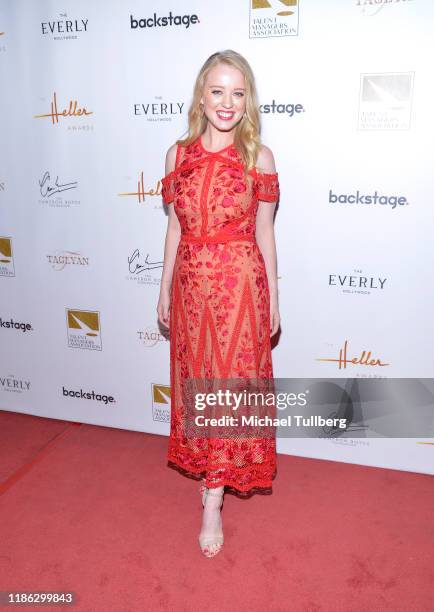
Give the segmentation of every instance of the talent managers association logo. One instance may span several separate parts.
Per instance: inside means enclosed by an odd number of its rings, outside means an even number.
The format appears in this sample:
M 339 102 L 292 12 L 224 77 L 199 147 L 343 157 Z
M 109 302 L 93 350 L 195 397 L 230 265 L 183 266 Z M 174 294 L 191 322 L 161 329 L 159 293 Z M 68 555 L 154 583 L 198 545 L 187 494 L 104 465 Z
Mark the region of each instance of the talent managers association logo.
M 14 262 L 12 248 L 12 237 L 0 237 L 0 276 L 13 277 L 15 276 Z
M 299 27 L 299 0 L 251 0 L 250 7 L 250 15 L 249 38 L 255 38 L 294 36 L 298 35 Z
M 95 311 L 80 310 L 74 309 L 66 309 L 67 321 L 68 347 L 95 350 L 102 350 L 100 323 L 100 319 L 99 312 Z
M 361 74 L 358 123 L 358 130 L 406 130 L 410 128 L 414 75 L 414 71 L 405 73 L 389 73 Z
M 170 422 L 170 406 L 171 390 L 170 385 L 158 384 L 152 383 L 152 406 L 153 420 L 168 423 Z

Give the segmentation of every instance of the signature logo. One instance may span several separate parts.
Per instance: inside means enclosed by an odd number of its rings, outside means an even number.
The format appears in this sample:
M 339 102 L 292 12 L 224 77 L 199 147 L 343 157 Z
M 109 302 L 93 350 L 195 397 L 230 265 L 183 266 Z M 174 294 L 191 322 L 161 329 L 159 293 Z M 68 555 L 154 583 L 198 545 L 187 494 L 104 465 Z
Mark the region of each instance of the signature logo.
M 135 249 L 130 257 L 128 257 L 129 271 L 132 274 L 139 274 L 144 271 L 158 268 L 163 267 L 163 261 L 157 261 L 155 262 L 149 261 L 149 252 L 146 256 L 144 264 L 139 264 L 138 261 L 140 254 L 139 249 Z
M 46 171 L 43 176 L 39 183 L 41 197 L 48 198 L 56 193 L 60 193 L 64 191 L 72 189 L 77 188 L 78 183 L 77 181 L 69 183 L 59 183 L 59 179 L 57 175 L 53 184 L 51 178 L 49 171 Z

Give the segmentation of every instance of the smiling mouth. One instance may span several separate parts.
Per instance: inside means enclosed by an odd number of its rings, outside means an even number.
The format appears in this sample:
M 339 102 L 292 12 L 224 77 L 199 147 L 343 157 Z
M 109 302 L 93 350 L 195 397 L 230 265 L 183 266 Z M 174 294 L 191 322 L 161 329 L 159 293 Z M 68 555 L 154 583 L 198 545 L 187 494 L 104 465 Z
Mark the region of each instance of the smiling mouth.
M 222 119 L 227 120 L 231 119 L 234 115 L 235 113 L 233 112 L 217 111 L 217 116 Z

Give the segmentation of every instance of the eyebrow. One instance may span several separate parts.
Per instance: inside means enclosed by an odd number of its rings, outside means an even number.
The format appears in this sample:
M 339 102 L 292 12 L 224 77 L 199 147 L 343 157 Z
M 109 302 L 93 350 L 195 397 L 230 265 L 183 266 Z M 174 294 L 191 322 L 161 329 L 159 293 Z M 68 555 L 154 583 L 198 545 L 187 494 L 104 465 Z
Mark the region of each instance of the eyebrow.
M 209 88 L 217 87 L 220 88 L 224 89 L 224 86 L 220 85 L 210 85 Z M 235 88 L 234 91 L 237 90 L 241 90 L 245 91 L 245 88 Z

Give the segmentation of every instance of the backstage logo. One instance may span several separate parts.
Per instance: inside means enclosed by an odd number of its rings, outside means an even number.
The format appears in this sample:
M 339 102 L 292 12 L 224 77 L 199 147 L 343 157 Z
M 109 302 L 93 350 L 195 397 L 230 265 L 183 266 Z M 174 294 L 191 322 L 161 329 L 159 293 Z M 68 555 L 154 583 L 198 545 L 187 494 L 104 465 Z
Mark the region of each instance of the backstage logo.
M 158 287 L 161 282 L 161 271 L 164 262 L 156 256 L 152 256 L 149 251 L 145 250 L 141 251 L 137 248 L 127 257 L 128 265 L 128 273 L 125 280 L 135 282 L 140 285 L 145 285 Z
M 63 122 L 65 118 L 72 118 L 81 121 L 85 117 L 93 114 L 93 111 L 89 111 L 84 107 L 78 106 L 77 100 L 69 100 L 69 106 L 62 109 L 58 107 L 57 95 L 54 91 L 53 98 L 50 103 L 50 112 L 44 114 L 34 115 L 34 118 L 39 118 L 44 119 L 51 118 L 52 125 L 59 125 L 59 118 Z M 93 125 L 89 124 L 82 124 L 79 126 L 68 125 L 68 130 L 78 131 L 79 130 L 93 130 Z M 42 101 L 46 102 L 46 99 L 42 97 Z
M 280 114 L 292 117 L 297 114 L 304 113 L 305 111 L 303 105 L 299 103 L 295 104 L 277 103 L 274 99 L 270 104 L 264 104 L 259 106 L 259 109 L 262 114 Z
M 378 14 L 384 7 L 394 7 L 398 6 L 407 5 L 414 0 L 356 0 L 356 5 L 361 11 L 364 16 L 374 16 Z
M 0 330 L 7 329 L 11 329 L 19 331 L 24 333 L 28 331 L 33 331 L 33 326 L 29 323 L 15 321 L 12 317 L 9 321 L 0 316 Z
M 55 40 L 67 40 L 78 39 L 78 37 L 88 32 L 88 18 L 69 18 L 66 12 L 64 13 L 59 13 L 59 17 L 56 19 L 41 22 L 41 31 L 43 36 Z
M 361 74 L 358 122 L 358 130 L 406 130 L 410 128 L 414 75 L 414 71 L 405 73 L 389 73 Z
M 21 394 L 30 391 L 30 381 L 15 377 L 13 374 L 9 374 L 5 376 L 0 376 L 0 387 L 1 391 L 5 392 Z
M 66 309 L 67 319 L 67 324 L 68 346 L 73 348 L 77 348 L 95 350 L 102 350 L 100 323 L 100 319 L 99 312 L 95 311 L 80 310 L 74 309 Z
M 0 237 L 0 276 L 14 277 L 15 273 L 14 262 L 12 248 L 12 237 Z
M 40 197 L 38 201 L 40 205 L 47 205 L 53 208 L 67 208 L 81 204 L 81 201 L 70 196 L 75 195 L 78 185 L 78 181 L 64 181 L 63 179 L 59 179 L 59 175 L 46 170 L 38 181 Z
M 152 410 L 153 420 L 168 423 L 170 423 L 170 406 L 171 390 L 170 385 L 157 384 L 151 383 L 152 403 Z
M 250 9 L 249 38 L 256 38 L 292 36 L 298 35 L 299 29 L 299 0 L 250 0 Z
M 385 288 L 386 282 L 388 279 L 384 277 L 365 276 L 361 270 L 354 269 L 350 274 L 332 273 L 328 275 L 328 286 L 341 289 L 342 293 L 351 294 L 360 294 L 369 295 L 374 292 L 381 291 Z
M 77 252 L 66 250 L 59 250 L 51 254 L 46 255 L 47 260 L 51 268 L 55 271 L 61 271 L 68 267 L 72 267 L 73 266 L 81 268 L 85 267 L 89 267 L 89 258 Z
M 183 114 L 184 102 L 163 102 L 162 96 L 155 96 L 156 102 L 142 102 L 134 103 L 133 108 L 133 115 L 137 117 L 144 117 L 147 121 L 156 123 L 165 122 L 171 122 L 173 118 L 177 118 Z
M 382 367 L 390 365 L 390 364 L 382 362 L 380 358 L 376 357 L 372 357 L 372 352 L 370 351 L 363 350 L 360 355 L 351 356 L 348 352 L 348 340 L 345 340 L 343 347 L 339 349 L 338 355 L 329 357 L 316 358 L 317 361 L 337 363 L 339 369 L 346 369 L 348 365 L 357 365 L 371 367 Z
M 162 186 L 160 180 L 158 180 L 156 185 L 149 187 L 145 189 L 144 173 L 142 170 L 139 175 L 136 183 L 133 188 L 133 191 L 123 192 L 117 194 L 118 196 L 127 197 L 134 197 L 138 203 L 142 203 L 146 201 L 146 196 L 154 197 L 155 196 L 161 197 L 162 190 Z M 133 182 L 135 180 L 130 176 L 126 176 L 125 180 L 129 182 Z M 161 208 L 161 203 L 159 206 L 155 206 L 155 208 Z
M 355 194 L 335 194 L 330 188 L 329 193 L 329 203 L 334 204 L 339 203 L 346 204 L 377 205 L 390 207 L 392 209 L 409 205 L 409 203 L 405 196 L 391 195 L 393 196 L 381 195 L 376 191 L 372 194 L 362 194 L 358 189 Z
M 176 26 L 181 26 L 187 29 L 192 25 L 201 23 L 197 14 L 173 15 L 171 10 L 169 14 L 164 16 L 159 16 L 154 12 L 152 17 L 137 18 L 130 14 L 130 29 L 143 29 L 162 28 Z
M 167 343 L 168 339 L 163 335 L 157 327 L 153 326 L 149 326 L 143 330 L 139 330 L 138 333 L 139 340 L 142 345 L 147 348 L 152 348 L 161 343 Z
M 113 396 L 99 393 L 96 393 L 94 390 L 90 391 L 83 391 L 83 389 L 78 390 L 68 389 L 62 386 L 62 395 L 65 397 L 75 398 L 80 399 L 84 399 L 101 402 L 107 405 L 109 403 L 117 403 Z

